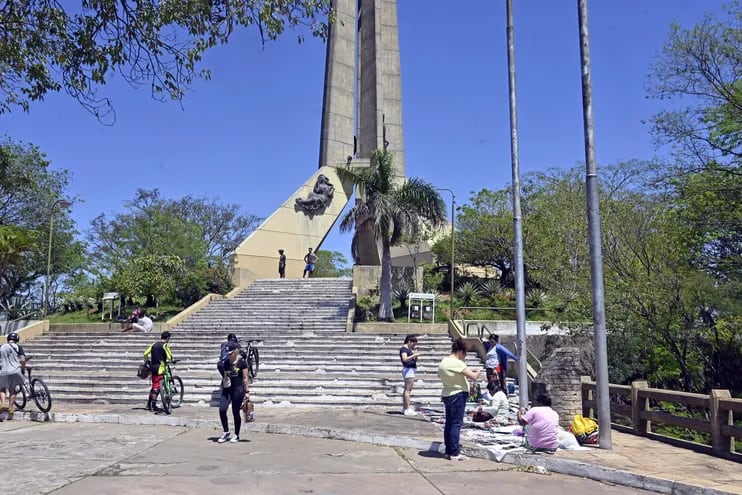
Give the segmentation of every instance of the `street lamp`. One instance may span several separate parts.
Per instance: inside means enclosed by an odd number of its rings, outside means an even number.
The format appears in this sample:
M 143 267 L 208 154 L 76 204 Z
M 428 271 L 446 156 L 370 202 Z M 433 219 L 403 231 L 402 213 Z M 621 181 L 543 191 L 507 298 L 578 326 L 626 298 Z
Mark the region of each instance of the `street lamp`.
M 58 199 L 51 207 L 50 215 L 49 236 L 48 252 L 47 265 L 47 269 L 45 285 L 44 300 L 43 315 L 46 316 L 49 310 L 50 292 L 51 260 L 52 258 L 52 247 L 53 233 L 54 213 L 58 204 L 62 208 L 68 208 L 72 205 L 70 202 L 64 199 Z
M 455 195 L 453 190 L 445 188 L 437 188 L 437 190 L 449 192 L 451 195 L 451 252 L 450 279 L 450 320 L 454 321 L 454 295 L 455 287 L 454 289 L 455 271 L 454 257 L 455 251 L 455 238 L 454 234 L 455 230 Z

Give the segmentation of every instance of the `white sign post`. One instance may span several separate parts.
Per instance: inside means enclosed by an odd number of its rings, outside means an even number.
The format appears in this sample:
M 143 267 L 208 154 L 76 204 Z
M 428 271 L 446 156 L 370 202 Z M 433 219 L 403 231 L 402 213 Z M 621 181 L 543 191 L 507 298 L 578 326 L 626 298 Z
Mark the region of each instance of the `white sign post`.
M 421 323 L 423 320 L 423 315 L 425 314 L 424 307 L 424 302 L 428 301 L 432 301 L 432 308 L 431 312 L 432 318 L 432 323 L 435 323 L 435 303 L 436 295 L 432 293 L 409 293 L 408 298 L 408 322 L 410 322 L 411 317 L 411 313 L 413 301 L 418 301 L 421 303 L 421 307 L 419 311 L 419 319 Z

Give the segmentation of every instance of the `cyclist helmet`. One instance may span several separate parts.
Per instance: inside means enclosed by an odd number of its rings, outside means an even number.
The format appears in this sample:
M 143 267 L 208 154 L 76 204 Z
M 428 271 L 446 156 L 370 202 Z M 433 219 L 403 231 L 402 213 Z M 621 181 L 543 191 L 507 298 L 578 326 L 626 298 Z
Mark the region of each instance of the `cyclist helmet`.
M 14 341 L 12 342 L 18 343 L 19 341 L 19 337 L 17 333 L 14 332 L 9 334 L 8 333 L 7 340 L 9 342 Z
M 228 334 L 227 339 L 228 342 L 238 342 L 237 336 L 233 333 L 229 333 L 231 334 Z

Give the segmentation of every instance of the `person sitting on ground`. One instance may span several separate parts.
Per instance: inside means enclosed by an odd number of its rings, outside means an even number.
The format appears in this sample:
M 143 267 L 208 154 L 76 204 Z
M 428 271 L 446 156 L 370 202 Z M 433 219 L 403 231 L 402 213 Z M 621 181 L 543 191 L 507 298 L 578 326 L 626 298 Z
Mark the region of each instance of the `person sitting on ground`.
M 527 412 L 522 409 L 518 412 L 518 422 L 525 427 L 527 447 L 531 450 L 545 452 L 555 452 L 559 444 L 558 438 L 559 434 L 559 418 L 557 413 L 551 407 L 551 398 L 546 394 L 539 394 L 534 401 L 534 406 L 530 408 Z
M 507 396 L 499 386 L 499 384 L 494 382 L 489 382 L 486 387 L 485 391 L 482 395 L 482 410 L 492 415 L 497 420 L 500 422 L 506 420 L 509 412 L 509 401 Z
M 132 324 L 132 330 L 147 333 L 151 332 L 153 328 L 154 324 L 152 320 L 148 317 L 144 311 L 141 311 L 140 316 L 137 322 Z
M 137 304 L 129 317 L 121 321 L 122 332 L 127 332 L 133 330 L 133 324 L 138 322 L 139 317 L 142 315 L 142 311 L 140 308 L 139 304 Z

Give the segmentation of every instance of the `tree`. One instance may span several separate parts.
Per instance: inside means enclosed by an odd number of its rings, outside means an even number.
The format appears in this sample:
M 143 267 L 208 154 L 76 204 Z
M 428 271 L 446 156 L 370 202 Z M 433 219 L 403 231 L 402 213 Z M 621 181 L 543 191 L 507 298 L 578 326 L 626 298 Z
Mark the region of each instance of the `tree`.
M 649 95 L 657 99 L 674 101 L 685 106 L 659 112 L 652 119 L 654 133 L 660 143 L 673 145 L 681 169 L 685 171 L 719 167 L 739 173 L 742 156 L 742 42 L 742 8 L 739 1 L 735 0 L 728 7 L 728 18 L 721 21 L 708 14 L 691 29 L 685 29 L 677 24 L 673 25 L 660 57 L 654 67 Z
M 262 41 L 275 40 L 288 27 L 307 26 L 313 35 L 324 38 L 327 33 L 326 17 L 330 12 L 330 0 L 267 0 L 258 2 L 239 0 L 199 0 L 83 1 L 75 6 L 49 0 L 6 0 L 0 4 L 0 97 L 0 115 L 18 106 L 27 112 L 32 101 L 43 100 L 47 93 L 65 91 L 101 120 L 113 117 L 111 101 L 98 93 L 115 72 L 135 87 L 147 84 L 156 99 L 182 100 L 190 83 L 197 77 L 209 78 L 210 72 L 199 67 L 203 53 L 210 48 L 228 42 L 236 29 L 249 26 L 257 27 Z
M 0 227 L 3 231 L 2 249 L 6 257 L 5 261 L 0 263 L 0 301 L 5 300 L 21 292 L 33 291 L 37 281 L 46 275 L 49 225 L 53 205 L 57 199 L 64 198 L 69 179 L 68 171 L 52 169 L 44 154 L 35 146 L 16 143 L 7 138 L 0 141 Z M 68 211 L 64 209 L 55 209 L 54 233 L 52 250 L 51 293 L 53 298 L 58 279 L 79 269 L 83 264 L 82 254 L 84 250 L 83 244 L 74 239 L 76 232 Z
M 469 203 L 458 208 L 456 240 L 456 257 L 457 263 L 483 267 L 493 267 L 499 270 L 501 286 L 514 287 L 514 280 L 512 263 L 513 255 L 513 229 L 510 193 L 508 189 L 494 191 L 483 189 L 472 196 Z M 438 252 L 451 252 L 446 246 L 445 241 L 441 240 L 438 244 Z
M 405 234 L 414 233 L 422 218 L 434 227 L 441 225 L 446 218 L 444 202 L 433 185 L 420 178 L 411 178 L 401 181 L 396 176 L 391 153 L 386 150 L 377 150 L 372 156 L 372 167 L 365 169 L 336 168 L 341 181 L 353 183 L 357 187 L 360 200 L 348 211 L 341 221 L 341 231 L 349 231 L 356 227 L 356 236 L 359 229 L 369 229 L 382 247 L 381 266 L 381 277 L 379 289 L 380 303 L 378 319 L 382 321 L 393 321 L 392 301 L 391 246 L 399 244 Z
M 352 270 L 346 266 L 348 262 L 345 256 L 341 253 L 337 251 L 332 251 L 320 250 L 315 253 L 318 258 L 315 269 L 312 275 L 314 277 L 329 277 L 333 278 L 342 277 L 348 277 L 352 275 Z
M 178 283 L 185 273 L 185 267 L 182 259 L 176 256 L 164 255 L 144 255 L 135 257 L 119 272 L 117 284 L 125 294 L 133 296 L 145 296 L 147 300 L 146 304 L 150 306 L 154 304 L 157 308 L 162 298 L 173 295 Z

